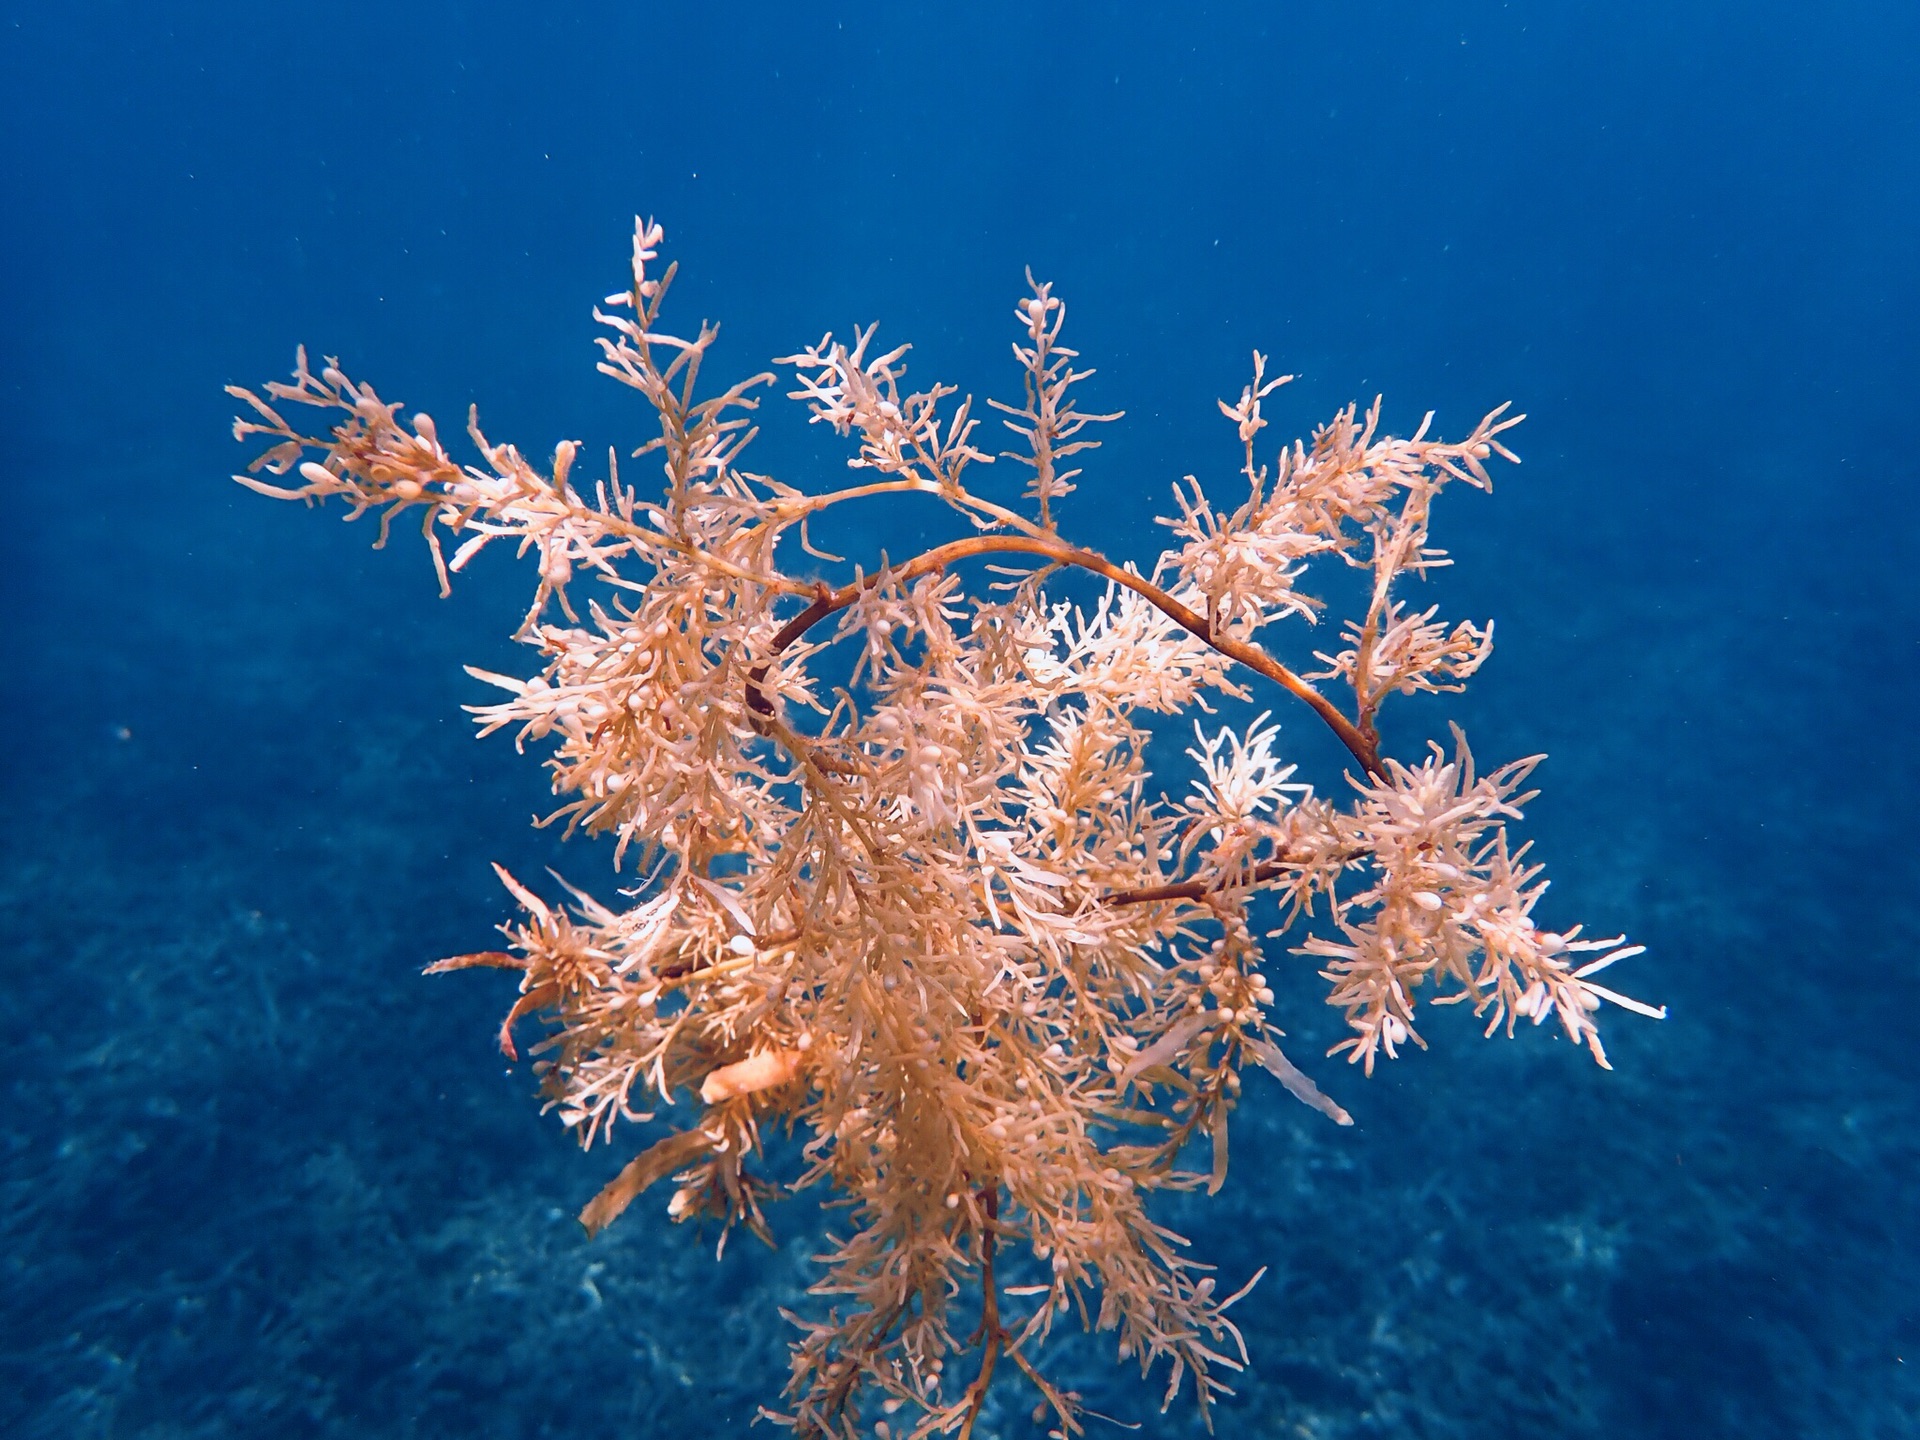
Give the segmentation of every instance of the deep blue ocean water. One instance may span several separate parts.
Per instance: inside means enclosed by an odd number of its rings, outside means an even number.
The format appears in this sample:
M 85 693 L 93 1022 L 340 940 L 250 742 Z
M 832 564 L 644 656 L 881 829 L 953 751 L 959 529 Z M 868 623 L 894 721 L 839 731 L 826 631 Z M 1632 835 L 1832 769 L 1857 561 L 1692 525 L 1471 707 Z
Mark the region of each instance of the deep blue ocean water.
M 0 1433 L 24 1439 L 738 1434 L 776 1393 L 820 1218 L 789 1206 L 776 1253 L 740 1240 L 719 1261 L 649 1198 L 592 1245 L 570 1218 L 629 1152 L 579 1153 L 492 1047 L 507 978 L 421 979 L 425 961 L 483 946 L 508 909 L 488 862 L 612 887 L 606 850 L 526 827 L 547 799 L 536 762 L 468 734 L 466 663 L 511 669 L 525 574 L 494 555 L 442 602 L 416 536 L 375 554 L 369 531 L 242 492 L 223 385 L 280 377 L 300 341 L 450 424 L 473 399 L 492 433 L 543 456 L 560 437 L 629 445 L 645 431 L 628 393 L 593 373 L 591 304 L 622 284 L 633 214 L 658 215 L 682 269 L 671 314 L 722 319 L 726 376 L 860 322 L 915 343 L 915 372 L 1010 396 L 1012 308 L 1028 264 L 1067 298 L 1097 408 L 1126 409 L 1067 508 L 1066 529 L 1113 554 L 1150 558 L 1173 480 L 1194 471 L 1228 494 L 1238 451 L 1213 402 L 1238 393 L 1254 346 L 1303 377 L 1269 405 L 1278 434 L 1383 391 L 1389 426 L 1460 432 L 1502 399 L 1530 413 L 1493 495 L 1448 494 L 1436 530 L 1459 564 L 1434 582 L 1445 615 L 1496 617 L 1499 650 L 1466 697 L 1390 715 L 1389 744 L 1405 756 L 1458 716 L 1486 760 L 1550 751 L 1527 827 L 1556 879 L 1547 912 L 1646 942 L 1620 987 L 1671 1007 L 1664 1023 L 1610 1015 L 1611 1075 L 1541 1033 L 1484 1044 L 1464 1018 L 1369 1082 L 1329 1061 L 1312 1068 L 1360 1122 L 1338 1131 L 1266 1087 L 1244 1111 L 1226 1192 L 1177 1215 L 1231 1281 L 1271 1266 L 1240 1314 L 1255 1358 L 1219 1428 L 1243 1436 L 1899 1437 L 1920 1430 L 1920 1062 L 1913 1042 L 1920 915 L 1915 395 L 1920 389 L 1920 11 L 1907 4 L 1397 4 L 840 6 L 71 4 L 0 6 L 0 420 L 12 517 L 0 534 L 6 680 L 0 724 Z M 1185 1399 L 1166 1415 L 1101 1340 L 1058 1352 L 1094 1408 L 1164 1436 L 1199 1433 Z M 776 403 L 752 463 L 807 486 L 833 481 L 845 452 Z M 1274 958 L 1299 1056 L 1339 1037 L 1305 961 Z M 879 513 L 854 540 L 899 554 L 949 532 L 922 510 Z M 1304 715 L 1282 714 L 1321 785 L 1339 784 Z M 1010 1397 L 992 1433 L 1038 1434 Z

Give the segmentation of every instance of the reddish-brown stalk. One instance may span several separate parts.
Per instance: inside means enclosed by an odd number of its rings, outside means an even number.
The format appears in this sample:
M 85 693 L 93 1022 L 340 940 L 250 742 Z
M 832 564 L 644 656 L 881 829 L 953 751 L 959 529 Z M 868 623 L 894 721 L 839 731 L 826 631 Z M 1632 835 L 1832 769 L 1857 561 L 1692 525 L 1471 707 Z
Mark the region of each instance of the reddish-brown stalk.
M 1114 564 L 1097 552 L 1037 535 L 989 535 L 958 540 L 924 551 L 904 565 L 868 575 L 837 590 L 825 591 L 776 633 L 769 647 L 774 658 L 823 620 L 851 605 L 887 575 L 898 584 L 940 571 L 952 563 L 986 554 L 1023 553 L 1088 571 L 1134 591 L 1204 643 L 1282 686 L 1313 709 L 1371 777 L 1382 774 L 1377 739 L 1363 732 L 1318 690 L 1256 645 L 1219 632 L 1209 621 L 1136 572 Z M 747 678 L 747 705 L 758 716 L 770 718 L 775 712 L 763 689 L 772 658 L 750 667 Z

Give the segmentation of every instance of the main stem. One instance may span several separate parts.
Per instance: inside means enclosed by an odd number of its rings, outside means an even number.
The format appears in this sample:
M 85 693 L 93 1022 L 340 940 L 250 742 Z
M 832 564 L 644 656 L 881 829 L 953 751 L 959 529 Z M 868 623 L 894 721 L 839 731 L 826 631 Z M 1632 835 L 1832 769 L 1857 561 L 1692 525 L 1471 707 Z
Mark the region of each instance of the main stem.
M 864 577 L 837 590 L 822 590 L 810 604 L 777 632 L 770 646 L 775 657 L 822 620 L 850 606 L 886 574 L 903 583 L 934 573 L 957 561 L 989 554 L 1017 553 L 1034 555 L 1096 574 L 1137 593 L 1206 645 L 1277 683 L 1313 709 L 1371 777 L 1382 775 L 1377 740 L 1353 723 L 1321 693 L 1258 646 L 1217 632 L 1207 619 L 1176 600 L 1162 588 L 1093 551 L 1041 536 L 989 535 L 957 540 L 925 551 L 900 568 Z M 762 688 L 772 662 L 769 658 L 749 668 L 746 701 L 754 715 L 771 718 L 774 711 Z
M 986 1216 L 986 1223 L 979 1234 L 983 1284 L 982 1316 L 976 1339 L 984 1345 L 980 1371 L 966 1393 L 966 1406 L 958 1440 L 970 1440 L 980 1415 L 1006 1335 L 999 1321 L 995 1264 L 998 1217 L 998 1180 L 981 1187 L 976 1195 Z

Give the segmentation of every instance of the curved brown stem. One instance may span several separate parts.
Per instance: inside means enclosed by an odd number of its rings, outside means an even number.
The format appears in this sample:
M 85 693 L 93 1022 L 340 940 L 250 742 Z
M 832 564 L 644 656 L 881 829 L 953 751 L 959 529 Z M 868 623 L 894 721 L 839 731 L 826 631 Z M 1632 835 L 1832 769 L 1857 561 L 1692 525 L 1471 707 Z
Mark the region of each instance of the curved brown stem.
M 879 581 L 883 573 L 902 583 L 936 572 L 957 561 L 988 554 L 1023 553 L 1082 569 L 1134 591 L 1204 643 L 1278 684 L 1312 708 L 1370 776 L 1382 774 L 1377 740 L 1352 722 L 1320 692 L 1255 644 L 1217 633 L 1209 621 L 1145 578 L 1112 563 L 1099 553 L 1045 537 L 1022 535 L 987 535 L 953 541 L 922 553 L 903 566 L 864 577 L 837 590 L 821 589 L 812 602 L 775 634 L 769 650 L 774 657 L 822 620 L 848 607 Z M 772 663 L 768 658 L 748 669 L 746 704 L 755 717 L 771 718 L 775 712 L 762 687 Z

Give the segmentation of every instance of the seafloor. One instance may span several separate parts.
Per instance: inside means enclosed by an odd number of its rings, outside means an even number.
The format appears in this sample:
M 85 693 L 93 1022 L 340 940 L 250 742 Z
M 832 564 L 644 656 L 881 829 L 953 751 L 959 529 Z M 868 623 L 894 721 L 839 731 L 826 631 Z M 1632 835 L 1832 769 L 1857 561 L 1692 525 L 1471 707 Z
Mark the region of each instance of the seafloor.
M 532 763 L 462 733 L 460 661 L 509 626 L 505 584 L 437 606 L 419 553 L 380 555 L 289 507 L 283 547 L 267 557 L 129 545 L 141 562 L 40 620 L 36 693 L 8 719 L 17 767 L 0 838 L 8 964 L 0 1426 L 19 1436 L 472 1435 L 678 1433 L 741 1422 L 779 1385 L 785 1334 L 774 1307 L 800 1303 L 819 1215 L 782 1216 L 780 1253 L 739 1241 L 720 1260 L 646 1202 L 595 1244 L 570 1217 L 623 1155 L 579 1156 L 491 1048 L 507 980 L 417 975 L 422 961 L 478 944 L 505 909 L 485 862 L 531 871 L 559 853 L 520 823 L 543 799 Z M 1914 1338 L 1915 1059 L 1903 1015 L 1917 918 L 1909 821 L 1887 798 L 1913 789 L 1895 688 L 1863 692 L 1853 678 L 1914 597 L 1841 591 L 1823 574 L 1732 598 L 1695 565 L 1630 588 L 1603 574 L 1619 536 L 1586 536 L 1588 575 L 1529 559 L 1507 567 L 1500 588 L 1542 594 L 1467 719 L 1520 754 L 1570 709 L 1596 744 L 1561 746 L 1532 830 L 1559 877 L 1554 902 L 1649 944 L 1631 985 L 1672 1008 L 1664 1024 L 1612 1017 L 1612 1075 L 1541 1033 L 1482 1044 L 1463 1015 L 1433 1027 L 1444 1043 L 1363 1081 L 1328 1062 L 1319 1073 L 1360 1122 L 1340 1131 L 1270 1088 L 1241 1111 L 1232 1182 L 1217 1202 L 1174 1209 L 1230 1278 L 1272 1267 L 1241 1313 L 1256 1359 L 1227 1420 L 1235 1434 L 1901 1436 L 1920 1402 L 1903 1354 Z M 1154 1396 L 1086 1346 L 1071 1365 L 1095 1410 L 1151 1417 Z M 1338 1038 L 1302 960 L 1281 1001 L 1309 1042 Z M 1756 575 L 1788 570 L 1763 535 L 1726 536 Z M 578 843 L 564 853 L 570 874 L 595 875 L 605 857 Z M 396 617 L 342 639 L 342 608 Z M 1847 744 L 1833 728 L 1835 694 L 1849 695 Z M 1183 1405 L 1151 1433 L 1191 1428 Z

